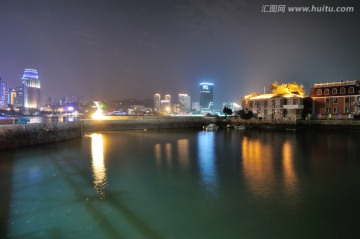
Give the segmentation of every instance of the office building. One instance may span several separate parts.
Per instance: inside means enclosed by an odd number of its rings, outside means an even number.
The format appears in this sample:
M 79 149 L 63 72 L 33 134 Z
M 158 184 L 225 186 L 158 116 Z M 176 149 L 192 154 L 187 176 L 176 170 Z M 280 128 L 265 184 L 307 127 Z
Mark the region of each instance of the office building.
M 40 108 L 40 82 L 37 70 L 33 69 L 25 69 L 22 80 L 23 92 L 23 107 L 30 109 L 36 109 Z
M 7 82 L 3 81 L 0 77 L 0 108 L 6 108 L 8 106 L 7 103 Z
M 209 83 L 203 82 L 204 83 L 200 83 L 200 111 L 203 113 L 209 112 L 213 112 L 214 107 L 213 94 L 213 83 Z
M 168 94 L 164 96 L 164 100 L 161 100 L 161 112 L 170 113 L 172 112 L 171 105 L 171 95 Z
M 186 113 L 191 111 L 191 97 L 189 95 L 185 94 L 178 94 L 178 98 L 179 110 L 180 113 Z
M 157 93 L 158 94 L 154 94 L 154 111 L 156 112 L 160 112 L 161 110 L 161 95 Z

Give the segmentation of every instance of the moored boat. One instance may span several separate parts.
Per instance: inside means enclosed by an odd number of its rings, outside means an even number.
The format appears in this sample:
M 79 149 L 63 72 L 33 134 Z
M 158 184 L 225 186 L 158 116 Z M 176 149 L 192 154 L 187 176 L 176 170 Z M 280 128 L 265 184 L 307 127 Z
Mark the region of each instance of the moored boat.
M 246 129 L 245 125 L 237 125 L 233 127 L 235 128 L 233 129 L 238 130 L 245 130 Z
M 204 130 L 209 131 L 214 131 L 218 129 L 218 126 L 215 124 L 212 123 L 208 125 L 203 127 Z

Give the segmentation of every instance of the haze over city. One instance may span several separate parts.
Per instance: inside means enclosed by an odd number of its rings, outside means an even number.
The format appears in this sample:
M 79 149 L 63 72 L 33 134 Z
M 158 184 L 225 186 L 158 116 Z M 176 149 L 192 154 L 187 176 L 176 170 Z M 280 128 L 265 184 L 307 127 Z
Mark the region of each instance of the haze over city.
M 360 15 L 355 1 L 256 1 L 227 0 L 179 1 L 166 0 L 150 1 L 141 0 L 123 1 L 110 0 L 106 1 L 92 0 L 87 1 L 4 0 L 0 1 L 0 27 L 1 31 L 0 58 L 0 77 L 7 82 L 9 87 L 20 85 L 24 68 L 33 68 L 38 70 L 41 82 L 42 96 L 60 97 L 64 95 L 76 95 L 92 99 L 151 98 L 154 93 L 170 94 L 189 93 L 196 102 L 199 94 L 199 82 L 214 82 L 214 100 L 217 107 L 225 100 L 238 101 L 245 95 L 252 92 L 260 92 L 274 81 L 282 83 L 295 81 L 302 84 L 308 89 L 315 83 L 345 80 L 359 80 L 360 33 L 358 26 Z M 264 6 L 281 5 L 290 6 L 308 6 L 355 7 L 353 12 L 320 13 L 262 12 Z

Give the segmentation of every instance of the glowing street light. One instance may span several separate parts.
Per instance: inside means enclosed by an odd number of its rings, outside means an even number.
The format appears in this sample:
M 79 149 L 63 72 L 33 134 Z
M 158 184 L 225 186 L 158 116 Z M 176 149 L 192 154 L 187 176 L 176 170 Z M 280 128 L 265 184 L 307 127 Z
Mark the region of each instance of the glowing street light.
M 103 111 L 100 106 L 98 101 L 94 101 L 95 104 L 97 108 L 96 112 L 92 115 L 93 120 L 94 119 L 99 119 L 97 120 L 102 119 L 104 118 Z

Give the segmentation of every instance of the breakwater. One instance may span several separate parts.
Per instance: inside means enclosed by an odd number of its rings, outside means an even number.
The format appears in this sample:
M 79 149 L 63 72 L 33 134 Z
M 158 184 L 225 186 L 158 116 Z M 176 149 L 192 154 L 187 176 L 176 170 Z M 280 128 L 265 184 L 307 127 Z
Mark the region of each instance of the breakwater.
M 200 129 L 205 125 L 216 122 L 216 118 L 208 117 L 156 117 L 152 116 L 148 117 L 132 116 L 109 116 L 99 120 L 83 119 L 78 122 L 58 122 L 44 123 L 18 124 L 0 125 L 0 150 L 13 149 L 40 144 L 57 142 L 81 137 L 83 132 L 109 131 L 132 130 L 142 130 L 146 129 L 150 130 L 155 129 L 196 128 Z
M 217 119 L 213 117 L 170 117 L 172 116 L 165 117 L 145 116 L 147 117 L 137 116 L 111 116 L 105 118 L 101 120 L 97 120 L 87 119 L 81 120 L 81 127 L 83 132 L 106 131 L 133 130 L 141 130 L 164 129 L 187 128 L 196 128 L 201 129 L 205 125 L 212 123 L 216 123 Z
M 80 122 L 67 122 L 65 123 L 40 123 L 26 124 L 0 125 L 0 150 L 11 149 L 47 143 L 57 142 L 81 137 L 81 131 Z

